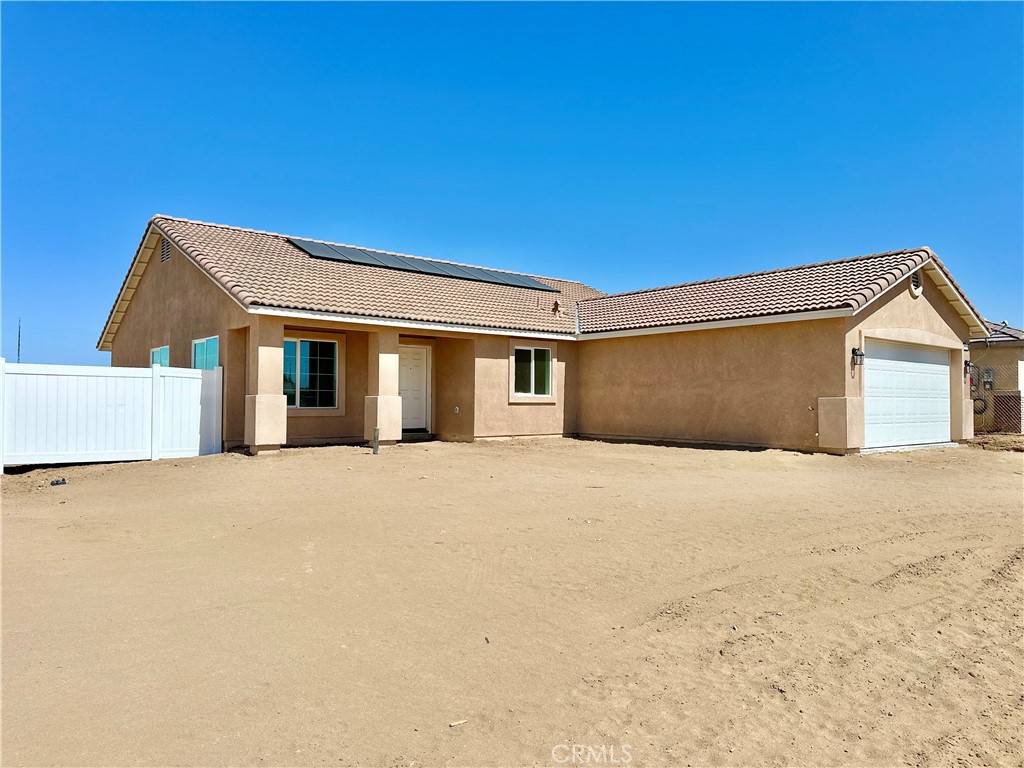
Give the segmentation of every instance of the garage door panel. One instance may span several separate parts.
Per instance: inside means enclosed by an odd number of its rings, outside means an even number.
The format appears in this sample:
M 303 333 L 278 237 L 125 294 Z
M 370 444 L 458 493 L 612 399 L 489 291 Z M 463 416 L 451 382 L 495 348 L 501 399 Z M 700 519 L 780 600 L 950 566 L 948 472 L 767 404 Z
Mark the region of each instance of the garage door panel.
M 868 342 L 865 351 L 865 447 L 871 448 L 946 442 L 950 440 L 950 395 L 949 352 L 943 349 L 875 342 Z

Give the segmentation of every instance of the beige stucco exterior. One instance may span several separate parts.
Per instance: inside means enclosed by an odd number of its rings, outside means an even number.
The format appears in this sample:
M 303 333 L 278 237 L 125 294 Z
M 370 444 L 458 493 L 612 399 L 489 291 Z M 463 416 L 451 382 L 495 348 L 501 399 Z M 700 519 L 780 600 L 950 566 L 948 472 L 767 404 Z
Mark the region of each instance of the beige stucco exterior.
M 579 346 L 579 385 L 578 432 L 588 436 L 635 439 L 661 440 L 818 449 L 816 409 L 819 397 L 843 395 L 843 322 L 840 318 L 802 322 L 778 323 L 586 341 Z
M 898 284 L 862 312 L 851 317 L 777 323 L 584 341 L 578 345 L 579 372 L 578 432 L 597 437 L 769 446 L 846 454 L 864 446 L 863 368 L 852 364 L 852 349 L 873 338 L 949 349 L 951 357 L 951 440 L 969 439 L 973 434 L 969 388 L 963 375 L 964 343 L 969 337 L 968 327 L 931 279 L 923 274 L 921 290 L 912 289 L 909 278 Z
M 879 339 L 946 348 L 951 354 L 952 439 L 969 438 L 973 428 L 969 383 L 963 378 L 963 344 L 969 334 L 966 323 L 927 275 L 919 291 L 904 280 L 857 315 L 601 338 L 550 338 L 406 327 L 321 317 L 247 312 L 183 254 L 173 249 L 170 261 L 148 263 L 112 343 L 112 365 L 148 366 L 150 349 L 168 344 L 172 366 L 190 366 L 192 340 L 218 335 L 224 376 L 224 442 L 227 447 L 244 445 L 254 452 L 283 445 L 370 440 L 376 428 L 383 444 L 402 439 L 402 400 L 399 394 L 399 352 L 404 345 L 425 346 L 429 351 L 429 427 L 438 438 L 448 440 L 553 435 L 766 446 L 841 453 L 859 450 L 865 441 L 862 369 L 851 364 L 851 349 Z M 331 341 L 337 343 L 337 401 L 333 408 L 288 408 L 283 390 L 283 348 L 285 339 Z M 549 348 L 552 362 L 552 394 L 545 396 L 524 396 L 513 393 L 513 357 L 518 346 Z
M 853 365 L 851 352 L 855 347 L 864 350 L 871 340 L 895 342 L 947 349 L 950 355 L 950 412 L 951 440 L 964 440 L 973 436 L 969 384 L 964 375 L 964 344 L 970 337 L 968 326 L 942 294 L 933 279 L 922 272 L 920 289 L 913 288 L 909 277 L 896 285 L 860 314 L 846 319 L 842 357 L 844 364 L 844 393 L 840 398 L 824 397 L 819 406 L 819 424 L 820 444 L 823 449 L 836 451 L 858 449 L 864 446 L 864 367 Z
M 1024 423 L 1021 418 L 1024 387 L 1024 344 L 986 346 L 981 343 L 971 346 L 971 359 L 975 366 L 975 388 L 972 394 L 977 400 L 978 409 L 972 407 L 975 429 L 979 432 L 1003 431 L 1019 433 L 1024 432 Z

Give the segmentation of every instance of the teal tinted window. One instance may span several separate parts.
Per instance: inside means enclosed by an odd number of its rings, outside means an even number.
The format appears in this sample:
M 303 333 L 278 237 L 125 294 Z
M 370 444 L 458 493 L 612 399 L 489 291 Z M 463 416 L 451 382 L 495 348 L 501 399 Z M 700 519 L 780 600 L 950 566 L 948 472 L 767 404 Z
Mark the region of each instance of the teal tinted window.
M 211 370 L 219 365 L 219 338 L 215 336 L 205 339 L 193 341 L 193 354 L 192 367 L 196 369 Z
M 169 366 L 169 346 L 164 346 L 151 350 L 151 365 Z
M 284 376 L 283 389 L 287 402 L 288 407 L 297 405 L 297 373 L 296 350 L 297 345 L 295 341 L 284 341 Z

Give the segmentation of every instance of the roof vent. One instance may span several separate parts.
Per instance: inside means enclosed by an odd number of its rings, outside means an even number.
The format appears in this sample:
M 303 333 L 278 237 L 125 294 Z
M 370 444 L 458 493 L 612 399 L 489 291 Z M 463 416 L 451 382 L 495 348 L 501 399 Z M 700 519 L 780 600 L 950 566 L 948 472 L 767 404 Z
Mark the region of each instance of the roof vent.
M 171 254 L 171 246 L 169 240 L 165 238 L 161 238 L 160 255 L 160 259 L 161 263 L 169 261 Z

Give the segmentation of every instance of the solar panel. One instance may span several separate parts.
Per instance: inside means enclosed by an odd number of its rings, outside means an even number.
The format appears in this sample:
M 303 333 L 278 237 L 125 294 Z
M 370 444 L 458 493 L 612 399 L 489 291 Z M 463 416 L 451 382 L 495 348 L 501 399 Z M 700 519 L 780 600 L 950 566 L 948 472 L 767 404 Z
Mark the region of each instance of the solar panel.
M 377 251 L 371 251 L 364 249 L 360 249 L 374 257 L 385 266 L 393 269 L 408 270 L 408 260 L 402 258 L 391 254 Z
M 363 264 L 369 266 L 386 266 L 385 263 L 378 259 L 372 254 L 360 249 L 344 246 L 333 245 L 332 248 L 346 258 L 346 260 L 355 263 Z
M 293 239 L 290 241 L 312 256 L 343 261 L 347 260 L 327 244 L 311 241 Z
M 552 292 L 557 292 L 558 289 L 526 276 L 487 269 L 403 256 L 347 246 L 334 245 L 297 238 L 289 238 L 289 241 L 312 257 L 418 273 Z

